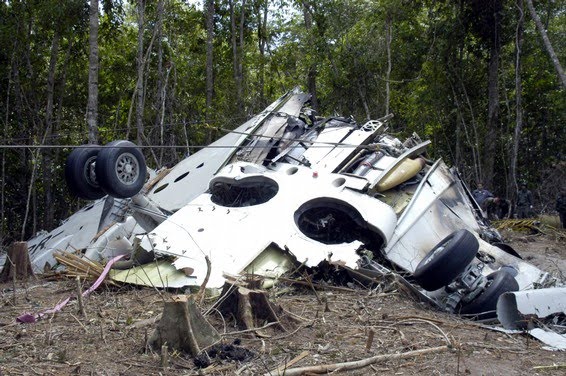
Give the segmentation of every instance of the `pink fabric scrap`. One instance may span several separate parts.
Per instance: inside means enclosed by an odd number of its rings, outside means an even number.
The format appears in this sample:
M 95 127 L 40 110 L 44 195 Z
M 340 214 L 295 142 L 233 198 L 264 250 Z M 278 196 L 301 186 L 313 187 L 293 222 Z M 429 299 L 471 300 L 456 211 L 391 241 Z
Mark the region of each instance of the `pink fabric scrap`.
M 16 321 L 20 323 L 35 323 L 46 315 L 58 312 L 72 299 L 69 297 L 64 300 L 58 303 L 55 307 L 34 315 L 29 313 L 22 314 L 16 318 Z M 126 255 L 118 255 L 109 261 L 106 265 L 102 273 L 92 286 L 83 292 L 82 296 L 86 297 L 91 293 L 98 288 L 103 281 L 110 270 L 113 264 L 120 259 Z

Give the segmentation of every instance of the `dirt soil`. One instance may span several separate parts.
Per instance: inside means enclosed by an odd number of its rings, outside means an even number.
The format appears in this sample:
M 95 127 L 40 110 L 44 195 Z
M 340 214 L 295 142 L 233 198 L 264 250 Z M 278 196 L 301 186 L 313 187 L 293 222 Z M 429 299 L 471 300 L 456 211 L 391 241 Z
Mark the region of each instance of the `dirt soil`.
M 269 327 L 263 330 L 269 337 L 261 338 L 252 333 L 239 331 L 228 317 L 223 318 L 214 310 L 205 318 L 222 334 L 225 353 L 235 349 L 242 351 L 231 359 L 212 358 L 212 366 L 199 370 L 189 356 L 177 353 L 168 353 L 168 367 L 162 365 L 160 352 L 147 348 L 146 342 L 156 327 L 156 318 L 163 310 L 163 301 L 180 292 L 142 288 L 102 286 L 85 300 L 86 318 L 78 312 L 78 304 L 74 299 L 58 313 L 32 324 L 17 324 L 14 319 L 24 313 L 38 313 L 52 307 L 67 297 L 75 295 L 76 281 L 65 279 L 53 281 L 35 277 L 26 283 L 18 282 L 15 295 L 11 283 L 0 284 L 0 375 L 231 375 L 286 374 L 281 370 L 290 363 L 288 368 L 351 362 L 380 355 L 392 357 L 352 370 L 336 371 L 352 375 L 565 375 L 566 353 L 543 350 L 544 345 L 531 337 L 521 334 L 511 335 L 492 330 L 484 325 L 438 311 L 385 283 L 373 289 L 355 286 L 351 289 L 315 288 L 316 293 L 309 287 L 297 287 L 281 284 L 270 290 L 271 300 L 303 320 L 286 332 Z M 518 233 L 507 231 L 503 235 L 530 262 L 549 271 L 560 273 L 566 270 L 565 236 Z M 203 312 L 214 303 L 212 298 L 201 306 Z M 404 358 L 394 358 L 395 354 L 406 354 Z

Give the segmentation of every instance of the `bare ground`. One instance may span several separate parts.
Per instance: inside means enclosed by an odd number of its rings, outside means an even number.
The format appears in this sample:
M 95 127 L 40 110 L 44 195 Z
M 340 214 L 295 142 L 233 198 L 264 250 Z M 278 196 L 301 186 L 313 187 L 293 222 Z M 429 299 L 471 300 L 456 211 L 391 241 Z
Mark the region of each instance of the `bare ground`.
M 526 335 L 510 335 L 491 330 L 477 323 L 436 311 L 399 290 L 388 292 L 378 289 L 355 288 L 352 292 L 318 288 L 317 295 L 309 288 L 297 288 L 280 285 L 270 291 L 273 301 L 305 321 L 287 332 L 276 331 L 271 327 L 265 330 L 271 337 L 259 338 L 249 333 L 239 333 L 233 322 L 214 313 L 206 317 L 223 336 L 224 344 L 239 343 L 239 347 L 251 350 L 250 359 L 237 360 L 215 359 L 211 367 L 199 370 L 194 365 L 192 359 L 182 354 L 169 354 L 169 367 L 162 367 L 160 353 L 145 348 L 146 339 L 155 328 L 154 318 L 163 311 L 163 301 L 175 293 L 127 287 L 101 287 L 86 300 L 86 319 L 79 314 L 77 304 L 74 300 L 59 313 L 33 324 L 16 324 L 15 318 L 25 312 L 37 313 L 49 308 L 75 292 L 75 281 L 64 280 L 50 281 L 39 278 L 24 283 L 18 282 L 15 295 L 11 284 L 0 284 L 0 375 L 197 375 L 201 374 L 230 375 L 285 374 L 274 369 L 300 359 L 289 368 L 350 362 L 379 355 L 410 354 L 406 358 L 383 360 L 356 370 L 341 370 L 350 375 L 564 375 L 566 353 L 543 350 L 541 343 Z M 542 268 L 559 273 L 566 271 L 566 249 L 563 236 L 507 232 L 503 234 L 530 262 Z M 415 351 L 447 346 L 449 348 L 419 355 L 410 355 Z M 368 337 L 372 330 L 375 336 L 368 349 Z M 213 303 L 206 300 L 202 311 Z M 152 323 L 142 325 L 144 319 Z

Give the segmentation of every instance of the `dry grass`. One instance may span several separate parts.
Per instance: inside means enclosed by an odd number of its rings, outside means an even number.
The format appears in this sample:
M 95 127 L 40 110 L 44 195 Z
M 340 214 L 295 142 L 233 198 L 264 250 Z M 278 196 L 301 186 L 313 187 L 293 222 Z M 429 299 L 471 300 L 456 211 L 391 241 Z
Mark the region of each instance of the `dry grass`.
M 524 335 L 510 335 L 494 331 L 455 316 L 436 311 L 397 290 L 383 294 L 382 290 L 357 288 L 352 292 L 318 289 L 319 303 L 310 287 L 292 287 L 282 284 L 269 291 L 273 301 L 303 319 L 303 323 L 288 332 L 277 331 L 274 326 L 264 329 L 271 337 L 259 338 L 250 333 L 240 333 L 229 317 L 220 317 L 214 310 L 207 318 L 223 336 L 225 343 L 239 342 L 241 346 L 253 352 L 254 356 L 247 362 L 219 360 L 209 369 L 199 371 L 185 355 L 176 353 L 169 354 L 169 367 L 161 367 L 161 354 L 146 348 L 145 342 L 155 326 L 155 319 L 163 310 L 163 300 L 175 293 L 127 287 L 102 287 L 86 300 L 86 319 L 79 315 L 76 302 L 72 302 L 60 312 L 34 324 L 16 324 L 14 318 L 25 312 L 39 312 L 74 294 L 75 280 L 49 281 L 38 279 L 17 286 L 15 306 L 10 284 L 0 285 L 0 375 L 197 375 L 203 374 L 224 375 L 257 375 L 284 368 L 290 363 L 295 367 L 350 362 L 378 355 L 397 354 L 449 344 L 451 350 L 400 359 L 386 360 L 344 373 L 352 375 L 382 374 L 423 375 L 562 375 L 563 369 L 534 369 L 538 366 L 548 366 L 565 362 L 564 354 L 542 350 L 541 343 Z M 204 303 L 203 311 L 213 304 L 211 300 Z

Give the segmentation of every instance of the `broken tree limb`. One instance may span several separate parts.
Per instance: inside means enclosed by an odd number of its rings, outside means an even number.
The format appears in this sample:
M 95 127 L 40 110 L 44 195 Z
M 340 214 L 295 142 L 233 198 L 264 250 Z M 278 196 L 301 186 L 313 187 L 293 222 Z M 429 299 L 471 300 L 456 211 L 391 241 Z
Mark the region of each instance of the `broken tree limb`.
M 284 371 L 290 367 L 297 363 L 304 358 L 309 355 L 309 352 L 305 350 L 305 351 L 301 352 L 299 355 L 287 362 L 286 362 L 270 372 L 270 375 L 284 375 L 285 373 Z
M 204 299 L 206 292 L 206 286 L 208 282 L 210 276 L 211 270 L 211 263 L 209 257 L 205 254 L 205 259 L 207 267 L 207 272 L 204 280 L 200 287 L 199 292 L 198 290 L 197 296 L 195 300 L 201 305 L 203 304 Z
M 346 292 L 356 292 L 356 290 L 349 288 L 345 287 L 328 285 L 324 285 L 316 283 L 313 283 L 309 284 L 308 282 L 300 280 L 287 278 L 283 277 L 278 277 L 278 280 L 284 282 L 292 284 L 297 284 L 309 287 L 312 285 L 313 286 L 320 289 L 332 290 Z
M 402 353 L 379 355 L 363 359 L 357 361 L 338 363 L 326 365 L 309 366 L 294 368 L 288 368 L 283 370 L 283 374 L 286 376 L 294 376 L 306 374 L 324 374 L 339 370 L 340 372 L 353 370 L 362 368 L 385 360 L 404 359 L 427 354 L 440 352 L 448 350 L 449 346 L 440 346 L 437 347 L 411 351 Z M 271 375 L 269 372 L 263 376 Z
M 7 254 L 7 258 L 3 268 L 0 274 L 0 282 L 5 282 L 12 281 L 15 279 L 27 280 L 27 277 L 34 275 L 32 270 L 27 246 L 27 242 L 14 242 L 9 248 Z
M 546 32 L 546 30 L 539 17 L 534 7 L 532 0 L 527 0 L 526 3 L 530 13 L 535 23 L 537 29 L 543 41 L 546 50 L 554 66 L 558 76 L 563 89 L 566 89 L 566 75 L 554 50 Z
M 184 295 L 178 295 L 165 302 L 163 314 L 156 329 L 149 340 L 149 344 L 153 349 L 160 350 L 165 343 L 171 349 L 187 353 L 194 357 L 200 353 L 202 349 L 220 341 L 220 336 L 216 330 L 207 322 L 198 309 L 192 297 Z

